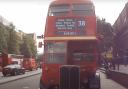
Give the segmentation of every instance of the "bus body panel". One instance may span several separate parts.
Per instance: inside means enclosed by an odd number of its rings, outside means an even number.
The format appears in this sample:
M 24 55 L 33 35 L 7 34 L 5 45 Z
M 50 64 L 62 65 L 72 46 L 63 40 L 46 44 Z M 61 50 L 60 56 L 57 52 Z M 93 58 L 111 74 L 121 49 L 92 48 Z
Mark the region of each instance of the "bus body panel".
M 60 78 L 59 74 L 60 72 L 60 67 L 63 65 L 76 65 L 80 67 L 80 76 L 81 82 L 89 79 L 87 78 L 91 76 L 92 76 L 96 73 L 97 67 L 98 56 L 97 52 L 98 54 L 97 45 L 98 45 L 97 40 L 91 40 L 93 41 L 87 40 L 76 40 L 74 41 L 64 41 L 65 42 L 67 46 L 66 49 L 67 49 L 66 52 L 67 52 L 65 56 L 66 56 L 65 58 L 65 62 L 61 64 L 57 63 L 46 63 L 47 58 L 46 55 L 47 54 L 43 54 L 45 55 L 43 62 L 42 71 L 42 79 L 45 85 L 57 85 L 58 87 Z M 80 54 L 78 53 L 82 54 L 81 57 L 85 54 L 85 55 L 89 53 L 88 52 L 87 50 L 90 50 L 89 47 L 90 44 L 93 49 L 92 48 L 90 52 L 91 54 L 93 53 L 94 58 L 89 60 L 83 59 L 82 60 L 84 61 L 75 60 L 77 61 L 73 60 L 76 59 L 72 56 L 77 53 Z M 47 41 L 50 42 L 54 43 L 63 42 L 63 41 Z M 48 42 L 46 41 L 45 41 L 46 43 Z
M 43 66 L 42 77 L 42 78 L 44 85 L 55 85 L 59 84 L 59 69 L 61 65 L 57 64 L 43 64 L 42 68 Z
M 71 17 L 67 16 L 69 17 L 49 17 L 47 20 L 47 24 L 48 24 L 50 25 L 46 26 L 47 27 L 45 28 L 50 30 L 46 30 L 45 33 L 45 37 L 56 37 L 59 36 L 57 37 L 62 36 L 96 36 L 96 18 L 94 17 L 89 16 L 91 17 L 87 16 L 89 17 L 82 17 L 78 16 L 80 17 L 76 16 L 74 17 L 70 16 Z M 75 18 L 76 20 L 79 19 L 77 20 L 82 19 L 84 22 L 85 20 L 85 29 L 81 30 L 77 29 L 73 30 L 75 29 L 69 30 L 67 31 L 66 29 L 58 30 L 57 31 L 56 23 L 58 19 L 64 19 L 62 20 L 69 19 L 74 19 Z M 80 32 L 84 32 L 83 33 L 82 35 L 76 34 L 69 35 L 67 34 L 68 35 L 64 34 L 57 34 L 57 32 L 78 32 L 76 33 Z M 79 23 L 77 22 L 76 22 L 77 24 Z
M 46 89 L 51 87 L 52 86 L 57 86 L 53 88 L 55 88 L 59 87 L 60 81 L 60 71 L 61 67 L 66 65 L 71 66 L 69 65 L 78 66 L 80 69 L 80 83 L 84 83 L 91 80 L 88 79 L 93 77 L 91 76 L 95 76 L 97 68 L 97 64 L 99 56 L 98 44 L 98 40 L 96 32 L 96 22 L 95 9 L 93 3 L 89 0 L 56 0 L 51 3 L 49 7 L 48 14 L 46 22 L 44 37 L 44 56 L 43 58 L 41 84 L 40 83 L 41 89 L 47 88 Z

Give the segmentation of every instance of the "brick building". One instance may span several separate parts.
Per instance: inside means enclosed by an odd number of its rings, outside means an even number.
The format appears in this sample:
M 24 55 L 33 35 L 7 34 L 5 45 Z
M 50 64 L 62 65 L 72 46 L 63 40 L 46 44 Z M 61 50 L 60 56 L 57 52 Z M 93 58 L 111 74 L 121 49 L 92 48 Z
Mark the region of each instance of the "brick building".
M 116 60 L 118 60 L 116 59 L 120 60 L 120 63 L 128 63 L 128 3 L 126 3 L 125 6 L 119 15 L 119 16 L 115 22 L 113 26 L 114 32 L 115 34 L 113 48 L 113 55 Z

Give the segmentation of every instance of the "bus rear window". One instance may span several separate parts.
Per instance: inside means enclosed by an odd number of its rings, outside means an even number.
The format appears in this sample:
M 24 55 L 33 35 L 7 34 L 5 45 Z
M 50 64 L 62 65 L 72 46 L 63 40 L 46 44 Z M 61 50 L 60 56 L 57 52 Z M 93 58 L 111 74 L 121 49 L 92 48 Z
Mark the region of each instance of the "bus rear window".
M 93 61 L 95 57 L 95 55 L 91 53 L 75 53 L 74 56 L 74 60 L 77 61 Z
M 94 15 L 94 8 L 92 4 L 73 4 L 72 9 L 73 14 L 76 15 Z
M 47 54 L 46 59 L 46 63 L 50 64 L 51 63 L 56 63 L 59 64 L 57 63 L 62 64 L 65 62 L 65 54 L 61 53 L 63 54 L 56 54 L 52 53 L 54 54 Z
M 50 63 L 58 63 L 63 64 L 65 60 L 66 56 L 65 57 L 66 53 L 66 43 L 64 42 L 50 42 L 45 45 L 45 50 L 46 58 L 45 56 L 46 61 L 45 62 L 49 64 Z
M 52 42 L 54 43 L 50 42 L 52 43 L 47 43 L 45 47 L 45 52 L 50 53 L 66 53 L 66 43 L 64 42 Z
M 47 15 L 52 16 L 60 16 L 67 15 L 70 10 L 70 5 L 53 5 L 55 6 L 51 6 L 49 10 L 49 14 Z

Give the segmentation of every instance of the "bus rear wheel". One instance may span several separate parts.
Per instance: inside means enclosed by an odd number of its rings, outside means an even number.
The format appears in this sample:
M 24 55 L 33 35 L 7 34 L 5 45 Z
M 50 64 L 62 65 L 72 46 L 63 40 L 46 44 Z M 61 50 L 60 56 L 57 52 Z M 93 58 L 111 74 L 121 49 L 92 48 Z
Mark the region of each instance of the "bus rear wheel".
M 90 78 L 89 77 L 88 85 L 89 89 L 101 89 L 100 76 L 98 75 L 99 76 L 96 75 L 94 76 Z

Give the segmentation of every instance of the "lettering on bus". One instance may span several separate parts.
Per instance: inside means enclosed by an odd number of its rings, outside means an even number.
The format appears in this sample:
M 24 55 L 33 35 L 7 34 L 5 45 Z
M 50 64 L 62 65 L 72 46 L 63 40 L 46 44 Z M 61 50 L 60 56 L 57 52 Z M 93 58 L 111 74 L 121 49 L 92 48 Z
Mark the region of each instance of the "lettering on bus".
M 61 31 L 57 31 L 56 34 L 61 35 L 66 35 L 64 36 L 70 35 L 68 36 L 77 35 L 85 35 L 84 31 L 77 32 L 73 32 Z
M 56 29 L 59 30 L 84 30 L 85 28 L 85 24 L 86 26 L 85 20 L 81 18 L 80 19 L 74 18 L 75 19 L 71 18 L 66 19 L 68 18 L 64 19 L 57 19 L 56 22 Z
M 84 18 L 67 18 L 61 19 L 63 18 L 59 19 L 61 18 L 57 19 L 55 24 L 56 28 L 56 33 L 59 35 L 82 35 L 84 30 L 85 30 L 86 23 L 85 22 Z

